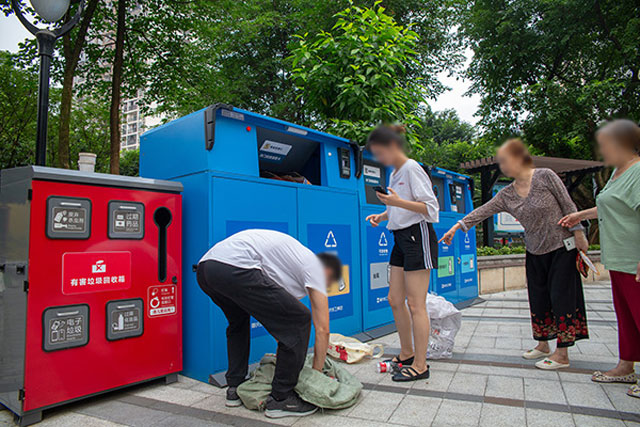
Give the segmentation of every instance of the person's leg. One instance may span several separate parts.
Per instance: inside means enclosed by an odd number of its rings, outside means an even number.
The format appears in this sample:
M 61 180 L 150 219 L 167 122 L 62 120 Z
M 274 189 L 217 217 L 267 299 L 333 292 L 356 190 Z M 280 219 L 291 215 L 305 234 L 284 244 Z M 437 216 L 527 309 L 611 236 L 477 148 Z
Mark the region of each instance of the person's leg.
M 212 261 L 207 261 L 199 264 L 197 271 L 197 279 L 201 288 L 223 312 L 229 324 L 226 331 L 227 342 L 228 369 L 225 375 L 229 387 L 236 387 L 247 378 L 250 347 L 250 315 L 240 307 L 232 300 L 221 293 L 221 288 L 231 285 L 229 274 L 233 267 Z
M 563 364 L 569 363 L 568 348 L 574 345 L 576 340 L 588 338 L 588 331 L 581 276 L 576 267 L 577 250 L 566 251 L 563 247 L 554 252 L 550 269 L 548 281 L 554 320 L 557 331 L 557 349 L 548 359 Z
M 311 324 L 311 314 L 308 308 L 284 289 L 265 275 L 259 270 L 251 270 L 243 276 L 243 281 L 239 283 L 238 292 L 229 296 L 242 308 L 257 319 L 278 342 L 277 359 L 271 394 L 276 400 L 283 400 L 292 395 L 305 360 L 308 347 Z
M 544 353 L 549 353 L 550 349 L 548 341 L 557 337 L 552 317 L 551 303 L 547 285 L 548 270 L 547 265 L 546 255 L 534 255 L 528 252 L 526 254 L 526 268 L 527 286 L 530 308 L 533 337 L 538 343 L 535 349 Z
M 427 354 L 428 342 L 431 330 L 430 325 L 430 320 L 427 312 L 426 303 L 427 294 L 430 274 L 430 270 L 405 271 L 405 280 L 407 292 L 407 301 L 411 316 L 413 327 L 413 338 L 415 350 L 415 358 L 412 366 L 419 374 L 427 370 L 426 360 Z
M 635 281 L 634 275 L 614 271 L 610 271 L 612 286 L 613 300 L 618 323 L 619 355 L 620 359 L 618 365 L 614 368 L 604 373 L 606 376 L 625 376 L 634 373 L 634 361 L 640 361 L 640 349 L 638 343 L 640 343 L 640 286 Z
M 390 274 L 389 293 L 388 300 L 392 310 L 396 327 L 400 341 L 401 351 L 399 356 L 399 360 L 406 360 L 414 356 L 413 342 L 412 337 L 412 323 L 410 314 L 405 301 L 407 297 L 405 285 L 405 273 L 402 267 L 390 266 Z

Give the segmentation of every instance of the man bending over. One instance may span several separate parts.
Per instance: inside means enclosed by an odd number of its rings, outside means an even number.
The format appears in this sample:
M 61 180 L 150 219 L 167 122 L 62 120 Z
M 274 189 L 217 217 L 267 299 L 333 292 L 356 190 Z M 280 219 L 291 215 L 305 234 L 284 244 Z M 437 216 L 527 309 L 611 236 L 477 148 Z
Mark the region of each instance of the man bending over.
M 251 229 L 237 233 L 213 246 L 200 260 L 197 270 L 197 279 L 201 288 L 224 313 L 228 321 L 227 336 L 228 369 L 226 376 L 228 385 L 226 406 L 240 406 L 241 402 L 235 389 L 247 378 L 250 344 L 250 316 L 255 317 L 278 342 L 276 367 L 271 394 L 267 400 L 265 415 L 272 418 L 288 416 L 304 416 L 314 413 L 318 408 L 300 399 L 294 390 L 306 356 L 312 320 L 315 327 L 315 340 L 313 368 L 322 372 L 329 341 L 329 313 L 326 289 L 332 283 L 340 279 L 342 266 L 337 256 L 325 253 L 316 255 L 291 236 L 272 230 Z M 312 312 L 298 300 L 307 295 L 310 299 Z

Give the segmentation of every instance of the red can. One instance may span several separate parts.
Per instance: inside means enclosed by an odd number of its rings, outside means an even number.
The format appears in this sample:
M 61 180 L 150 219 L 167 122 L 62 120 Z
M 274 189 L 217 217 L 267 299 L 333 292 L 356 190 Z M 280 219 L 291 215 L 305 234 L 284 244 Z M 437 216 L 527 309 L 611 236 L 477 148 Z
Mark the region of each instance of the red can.
M 377 365 L 377 372 L 379 373 L 383 373 L 392 372 L 396 369 L 402 368 L 402 364 L 398 363 L 390 362 L 379 362 Z

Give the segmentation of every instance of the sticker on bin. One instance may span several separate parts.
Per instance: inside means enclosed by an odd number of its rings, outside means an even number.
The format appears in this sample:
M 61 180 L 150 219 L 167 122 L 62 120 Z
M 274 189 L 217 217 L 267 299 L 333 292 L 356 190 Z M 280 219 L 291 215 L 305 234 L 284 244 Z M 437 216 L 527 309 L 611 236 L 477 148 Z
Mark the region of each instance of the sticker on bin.
M 62 257 L 62 291 L 64 295 L 129 289 L 131 285 L 131 253 L 127 251 L 116 251 L 112 252 L 74 252 L 64 253 Z
M 173 315 L 177 313 L 177 285 L 160 285 L 158 286 L 150 286 L 148 289 L 148 313 L 149 317 L 153 317 Z

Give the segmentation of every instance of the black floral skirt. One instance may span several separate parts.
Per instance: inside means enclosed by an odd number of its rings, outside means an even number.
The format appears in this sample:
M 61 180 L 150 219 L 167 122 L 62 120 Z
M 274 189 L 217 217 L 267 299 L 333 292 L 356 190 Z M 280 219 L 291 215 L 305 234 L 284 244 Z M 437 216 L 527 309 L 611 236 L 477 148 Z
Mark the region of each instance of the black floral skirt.
M 557 339 L 557 347 L 568 347 L 574 345 L 575 341 L 588 338 L 588 330 L 583 290 L 581 276 L 576 267 L 577 250 L 568 251 L 564 247 L 542 255 L 526 254 L 526 272 L 533 333 L 533 339 L 541 341 Z

